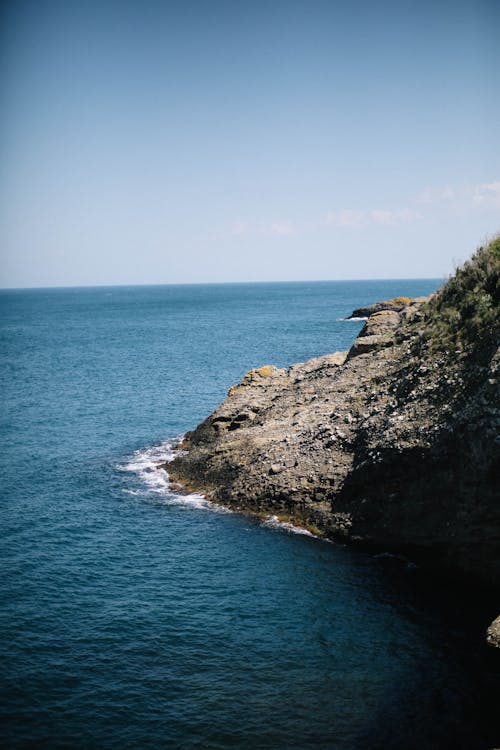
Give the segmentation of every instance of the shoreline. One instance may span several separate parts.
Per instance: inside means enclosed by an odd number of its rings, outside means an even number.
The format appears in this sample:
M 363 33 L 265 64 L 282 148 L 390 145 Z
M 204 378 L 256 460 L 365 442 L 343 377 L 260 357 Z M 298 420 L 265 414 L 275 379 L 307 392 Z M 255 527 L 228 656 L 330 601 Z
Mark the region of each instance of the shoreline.
M 172 476 L 168 469 L 169 462 L 159 464 L 155 469 L 163 471 L 168 475 L 168 489 L 175 495 L 183 496 L 195 494 L 200 496 L 209 503 L 215 507 L 237 513 L 265 522 L 275 519 L 282 524 L 292 526 L 298 529 L 302 529 L 307 532 L 310 536 L 321 540 L 339 543 L 339 540 L 332 539 L 327 536 L 324 530 L 319 527 L 290 515 L 284 514 L 277 515 L 271 512 L 255 510 L 250 507 L 245 507 L 241 505 L 233 506 L 230 502 L 226 505 L 216 501 L 211 493 L 203 487 L 190 484 Z M 185 448 L 178 448 L 173 446 L 172 451 L 173 455 L 171 461 L 173 461 L 181 451 L 185 453 Z

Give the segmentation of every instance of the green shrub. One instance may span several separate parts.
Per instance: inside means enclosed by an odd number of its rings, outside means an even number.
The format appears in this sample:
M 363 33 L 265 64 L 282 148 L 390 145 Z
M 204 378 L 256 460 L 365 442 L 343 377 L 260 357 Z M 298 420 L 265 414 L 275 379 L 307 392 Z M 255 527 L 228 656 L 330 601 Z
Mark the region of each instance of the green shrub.
M 420 337 L 420 342 L 425 342 L 430 352 L 435 352 L 453 347 L 457 350 L 476 350 L 480 347 L 498 345 L 500 330 L 500 237 L 496 237 L 489 245 L 480 248 L 471 259 L 464 264 L 427 305 L 424 310 L 423 331 Z

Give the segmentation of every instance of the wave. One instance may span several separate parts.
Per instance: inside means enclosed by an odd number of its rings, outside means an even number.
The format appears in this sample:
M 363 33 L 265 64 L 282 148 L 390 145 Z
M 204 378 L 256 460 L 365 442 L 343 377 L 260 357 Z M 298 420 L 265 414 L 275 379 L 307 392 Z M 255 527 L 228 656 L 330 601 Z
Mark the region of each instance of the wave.
M 262 522 L 262 526 L 273 529 L 295 534 L 303 535 L 316 538 L 314 534 L 308 530 L 304 528 L 293 524 L 288 522 L 280 521 L 277 516 L 272 516 L 269 518 Z
M 209 502 L 202 493 L 182 493 L 176 492 L 172 489 L 168 473 L 164 468 L 160 468 L 162 464 L 169 463 L 177 454 L 175 447 L 182 439 L 183 435 L 143 449 L 136 450 L 123 464 L 119 464 L 116 468 L 120 471 L 132 474 L 139 483 L 139 487 L 122 489 L 125 494 L 144 496 L 154 496 L 156 500 L 160 499 L 168 504 L 176 504 L 187 505 L 191 507 L 217 509 L 218 507 Z

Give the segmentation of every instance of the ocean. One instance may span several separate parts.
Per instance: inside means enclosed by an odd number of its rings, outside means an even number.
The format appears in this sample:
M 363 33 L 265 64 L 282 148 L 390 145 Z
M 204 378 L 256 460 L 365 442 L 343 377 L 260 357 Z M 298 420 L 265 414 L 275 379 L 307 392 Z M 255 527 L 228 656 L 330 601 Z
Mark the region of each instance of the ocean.
M 439 280 L 409 280 L 9 290 L 0 292 L 1 388 L 2 553 L 0 646 L 1 664 L 0 739 L 5 748 L 191 748 L 391 750 L 488 747 L 489 729 L 484 706 L 484 679 L 470 633 L 441 592 L 421 583 L 412 565 L 339 545 L 213 507 L 200 496 L 176 497 L 156 465 L 169 456 L 173 442 L 207 416 L 251 367 L 267 364 L 285 365 L 349 347 L 363 323 L 343 320 L 357 306 L 393 296 L 428 294 L 439 286 Z

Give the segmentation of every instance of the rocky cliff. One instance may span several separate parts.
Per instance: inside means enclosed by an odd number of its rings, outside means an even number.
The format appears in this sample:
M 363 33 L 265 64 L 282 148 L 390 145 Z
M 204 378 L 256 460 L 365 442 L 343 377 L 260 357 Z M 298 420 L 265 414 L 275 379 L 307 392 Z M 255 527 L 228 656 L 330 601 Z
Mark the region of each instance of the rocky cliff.
M 371 314 L 349 352 L 328 355 L 281 370 L 269 365 L 249 372 L 239 385 L 231 387 L 226 401 L 188 436 L 175 460 L 167 468 L 173 480 L 204 491 L 215 501 L 235 508 L 280 515 L 314 527 L 329 537 L 401 551 L 492 586 L 500 582 L 500 400 L 499 383 L 500 351 L 500 237 L 481 249 L 432 298 L 379 308 Z

